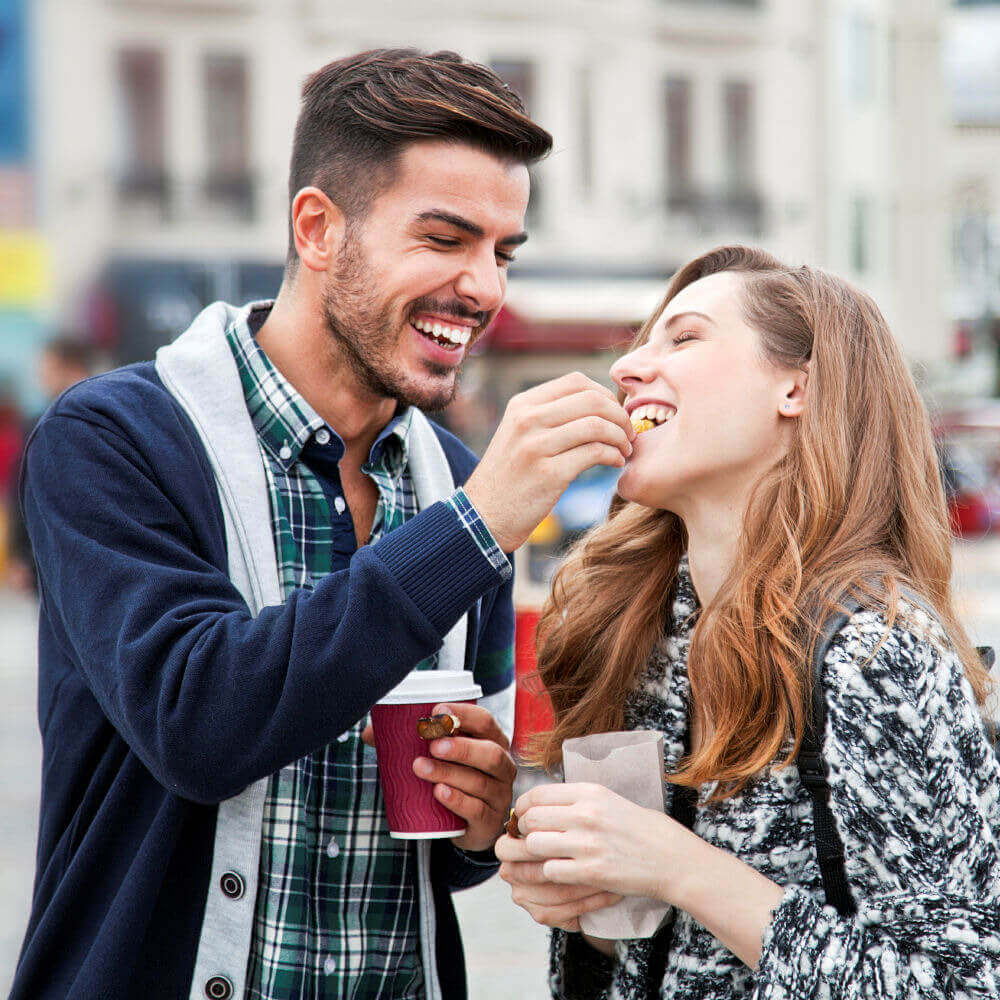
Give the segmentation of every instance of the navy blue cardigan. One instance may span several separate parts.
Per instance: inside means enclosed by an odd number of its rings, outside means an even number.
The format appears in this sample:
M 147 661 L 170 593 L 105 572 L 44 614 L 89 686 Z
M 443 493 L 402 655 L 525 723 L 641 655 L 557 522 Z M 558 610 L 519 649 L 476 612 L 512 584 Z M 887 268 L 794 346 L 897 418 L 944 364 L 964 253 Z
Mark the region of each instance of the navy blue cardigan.
M 132 998 L 175 1000 L 188 996 L 208 886 L 218 802 L 329 742 L 357 721 L 420 660 L 439 648 L 447 631 L 480 599 L 478 626 L 470 631 L 467 661 L 512 641 L 511 581 L 503 582 L 447 505 L 438 502 L 381 540 L 356 552 L 347 568 L 253 617 L 229 577 L 224 524 L 213 475 L 197 434 L 150 364 L 140 364 L 88 380 L 65 393 L 37 425 L 27 449 L 20 495 L 38 566 L 40 595 L 38 711 L 43 745 L 42 798 L 33 904 L 10 1000 L 110 1000 Z M 497 866 L 436 841 L 432 873 L 438 912 L 437 948 L 442 986 L 447 998 L 465 997 L 464 964 L 449 890 L 479 883 Z M 463 483 L 477 460 L 456 438 L 435 426 L 456 482 Z M 513 681 L 509 677 L 488 679 L 493 691 Z

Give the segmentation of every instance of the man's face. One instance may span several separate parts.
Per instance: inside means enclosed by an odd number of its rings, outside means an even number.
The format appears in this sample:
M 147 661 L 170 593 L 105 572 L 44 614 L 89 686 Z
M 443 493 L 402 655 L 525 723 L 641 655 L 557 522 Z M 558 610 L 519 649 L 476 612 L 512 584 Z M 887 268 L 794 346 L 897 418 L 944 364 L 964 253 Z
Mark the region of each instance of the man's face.
M 394 182 L 375 198 L 366 216 L 348 227 L 340 252 L 327 277 L 323 304 L 329 329 L 338 350 L 366 388 L 374 394 L 432 411 L 445 407 L 456 393 L 458 372 L 468 350 L 498 311 L 506 294 L 507 266 L 516 248 L 524 241 L 523 222 L 529 194 L 528 170 L 523 164 L 504 162 L 465 144 L 430 141 L 411 145 L 402 153 Z

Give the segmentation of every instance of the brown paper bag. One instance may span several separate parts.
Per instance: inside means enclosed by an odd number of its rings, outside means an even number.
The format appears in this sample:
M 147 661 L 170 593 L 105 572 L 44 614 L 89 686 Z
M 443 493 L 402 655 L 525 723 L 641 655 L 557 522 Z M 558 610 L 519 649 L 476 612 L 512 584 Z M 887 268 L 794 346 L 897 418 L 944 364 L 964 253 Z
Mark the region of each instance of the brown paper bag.
M 612 732 L 566 740 L 562 746 L 564 777 L 567 783 L 588 782 L 602 785 L 641 806 L 661 812 L 665 810 L 663 784 L 663 736 L 657 731 L 640 730 L 631 732 Z M 670 910 L 669 903 L 642 897 L 628 896 L 616 904 L 580 917 L 581 930 L 589 935 L 613 940 L 652 937 Z

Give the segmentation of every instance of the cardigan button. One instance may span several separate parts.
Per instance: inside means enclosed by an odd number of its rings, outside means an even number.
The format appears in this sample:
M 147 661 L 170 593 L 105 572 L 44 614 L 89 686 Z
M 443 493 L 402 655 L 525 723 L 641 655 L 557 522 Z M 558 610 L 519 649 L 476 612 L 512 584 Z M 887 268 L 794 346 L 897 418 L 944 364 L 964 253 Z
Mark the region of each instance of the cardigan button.
M 204 993 L 211 1000 L 230 1000 L 233 996 L 234 990 L 232 982 L 226 976 L 215 976 L 206 981 Z
M 224 895 L 230 899 L 235 900 L 241 899 L 245 891 L 245 883 L 242 877 L 236 872 L 230 871 L 222 875 L 220 881 L 220 888 Z

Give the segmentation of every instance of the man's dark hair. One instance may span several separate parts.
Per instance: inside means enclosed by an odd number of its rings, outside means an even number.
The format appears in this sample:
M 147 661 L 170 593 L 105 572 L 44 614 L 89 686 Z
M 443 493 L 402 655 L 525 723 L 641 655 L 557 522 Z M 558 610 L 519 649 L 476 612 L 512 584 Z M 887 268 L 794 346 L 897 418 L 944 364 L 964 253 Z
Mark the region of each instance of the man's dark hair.
M 499 158 L 529 165 L 550 152 L 552 136 L 530 119 L 519 96 L 492 70 L 447 50 L 429 54 L 413 49 L 375 49 L 329 63 L 306 80 L 302 93 L 302 105 L 295 129 L 289 177 L 289 204 L 304 186 L 317 186 L 339 207 L 350 223 L 364 217 L 376 195 L 391 183 L 402 151 L 414 141 L 438 139 L 465 142 Z M 288 260 L 293 269 L 297 264 L 297 253 L 290 228 Z

